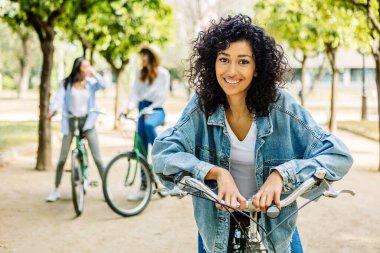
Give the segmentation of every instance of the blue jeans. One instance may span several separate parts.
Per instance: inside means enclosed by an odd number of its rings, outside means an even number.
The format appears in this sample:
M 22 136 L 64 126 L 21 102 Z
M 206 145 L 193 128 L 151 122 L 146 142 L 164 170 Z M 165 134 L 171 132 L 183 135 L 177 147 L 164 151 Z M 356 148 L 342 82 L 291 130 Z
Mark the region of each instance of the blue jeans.
M 138 133 L 140 137 L 141 138 L 146 151 L 147 151 L 148 146 L 149 142 L 152 145 L 157 135 L 155 128 L 160 125 L 163 124 L 165 117 L 165 113 L 163 109 L 164 108 L 154 108 L 154 110 L 152 114 L 140 116 L 138 120 Z M 140 102 L 139 103 L 138 108 L 140 113 L 144 108 L 145 108 L 149 106 L 152 102 L 144 100 Z
M 301 242 L 297 227 L 296 227 L 292 237 L 291 244 L 291 252 L 294 253 L 303 253 L 302 243 Z
M 143 115 L 139 117 L 138 122 L 138 128 L 137 130 L 140 137 L 145 148 L 146 155 L 148 151 L 148 143 L 152 144 L 157 136 L 155 128 L 163 123 L 165 118 L 165 113 L 163 108 L 154 108 L 153 113 L 148 115 Z M 144 100 L 139 103 L 138 108 L 140 112 L 145 108 L 153 103 L 149 101 Z M 146 183 L 145 174 L 141 173 L 141 180 L 142 180 L 140 189 L 145 191 L 146 187 Z
M 302 245 L 301 242 L 298 231 L 297 227 L 296 227 L 292 237 L 291 244 L 291 252 L 294 253 L 303 253 Z M 198 253 L 206 253 L 206 252 L 203 247 L 203 243 L 200 235 L 198 232 Z

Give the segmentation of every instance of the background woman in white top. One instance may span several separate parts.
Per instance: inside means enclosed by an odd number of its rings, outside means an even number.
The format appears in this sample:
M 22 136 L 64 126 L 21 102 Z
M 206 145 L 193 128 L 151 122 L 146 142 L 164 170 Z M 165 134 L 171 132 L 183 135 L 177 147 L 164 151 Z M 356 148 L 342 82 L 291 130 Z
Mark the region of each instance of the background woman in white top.
M 126 113 L 130 113 L 137 106 L 140 113 L 138 121 L 138 133 L 141 138 L 145 148 L 146 154 L 148 149 L 148 143 L 152 144 L 157 136 L 156 127 L 164 123 L 165 113 L 162 107 L 168 96 L 170 84 L 170 76 L 168 70 L 160 66 L 159 65 L 159 59 L 156 51 L 149 47 L 144 47 L 140 50 L 140 54 L 143 67 L 137 71 Z M 139 191 L 129 196 L 127 200 L 134 200 L 141 199 L 144 195 L 144 191 L 146 187 L 144 177 L 142 179 L 142 184 Z

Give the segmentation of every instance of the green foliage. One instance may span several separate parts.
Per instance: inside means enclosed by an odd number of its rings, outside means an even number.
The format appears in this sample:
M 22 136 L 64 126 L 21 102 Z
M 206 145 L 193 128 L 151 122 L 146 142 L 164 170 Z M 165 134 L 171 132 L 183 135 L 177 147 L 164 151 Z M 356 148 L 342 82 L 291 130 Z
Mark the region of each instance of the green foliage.
M 338 0 L 334 1 L 334 5 L 342 8 L 345 8 L 348 13 L 354 13 L 360 23 L 357 30 L 355 32 L 356 42 L 356 46 L 359 52 L 366 54 L 371 54 L 371 46 L 376 45 L 376 40 L 379 36 L 380 32 L 376 27 L 374 22 L 380 22 L 379 10 L 379 1 L 373 0 L 369 0 L 371 12 L 373 15 L 373 20 L 369 17 L 369 13 L 366 6 L 367 2 L 366 0 L 352 0 L 348 1 L 344 0 Z
M 270 33 L 278 40 L 287 43 L 289 47 L 295 51 L 300 49 L 305 55 L 311 52 L 316 52 L 321 50 L 322 44 L 318 37 L 317 30 L 318 23 L 313 16 L 316 11 L 316 7 L 308 1 L 286 0 L 270 0 L 268 1 L 258 1 L 254 8 L 256 12 L 256 19 L 264 25 Z
M 71 12 L 76 18 L 72 23 L 70 18 L 65 20 L 60 20 L 69 33 L 70 39 L 78 38 L 85 47 L 99 51 L 107 60 L 114 69 L 119 69 L 128 62 L 131 53 L 140 45 L 146 43 L 156 43 L 162 45 L 170 39 L 171 32 L 172 14 L 171 8 L 159 0 L 140 1 L 134 0 L 125 1 L 119 0 L 102 1 L 88 0 Z
M 61 8 L 65 3 L 70 1 L 66 0 L 42 0 L 44 1 L 38 0 L 12 0 L 12 2 L 18 2 L 21 13 L 21 15 L 23 15 L 29 12 L 38 14 L 42 19 L 43 22 L 49 22 L 49 16 L 55 11 Z
M 318 10 L 315 14 L 316 14 L 316 20 L 319 20 L 318 27 L 318 36 L 323 40 L 324 44 L 330 44 L 333 48 L 337 48 L 341 46 L 346 47 L 357 48 L 357 35 L 366 27 L 361 24 L 365 24 L 365 20 L 363 16 L 334 4 L 334 0 L 318 0 L 312 2 L 317 6 Z
M 366 36 L 366 21 L 363 15 L 338 5 L 335 0 L 305 0 L 301 1 L 295 0 L 260 0 L 254 7 L 256 11 L 257 19 L 261 21 L 275 37 L 281 41 L 286 41 L 290 48 L 304 52 L 310 52 L 321 51 L 325 45 L 329 45 L 333 48 L 337 48 L 341 46 L 355 49 L 363 46 L 362 41 L 369 40 Z
M 2 77 L 2 88 L 5 90 L 14 90 L 16 89 L 16 85 L 14 80 L 15 79 L 8 75 L 6 75 Z

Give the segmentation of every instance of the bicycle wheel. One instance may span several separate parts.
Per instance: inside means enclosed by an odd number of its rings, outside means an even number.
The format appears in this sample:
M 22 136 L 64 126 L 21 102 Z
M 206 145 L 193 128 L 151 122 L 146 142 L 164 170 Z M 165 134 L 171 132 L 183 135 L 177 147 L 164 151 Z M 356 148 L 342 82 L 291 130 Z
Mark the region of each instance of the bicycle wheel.
M 137 215 L 145 209 L 151 197 L 152 191 L 152 179 L 146 161 L 142 159 L 137 160 L 135 152 L 126 152 L 128 153 L 123 153 L 113 158 L 107 166 L 104 177 L 103 188 L 103 192 L 107 203 L 112 210 L 118 214 L 125 217 Z M 144 177 L 146 183 L 142 183 Z
M 81 161 L 79 153 L 74 150 L 72 153 L 71 162 L 72 160 L 71 167 L 71 176 L 72 194 L 72 198 L 74 206 L 75 211 L 78 217 L 83 212 L 84 206 L 84 180 L 81 169 Z

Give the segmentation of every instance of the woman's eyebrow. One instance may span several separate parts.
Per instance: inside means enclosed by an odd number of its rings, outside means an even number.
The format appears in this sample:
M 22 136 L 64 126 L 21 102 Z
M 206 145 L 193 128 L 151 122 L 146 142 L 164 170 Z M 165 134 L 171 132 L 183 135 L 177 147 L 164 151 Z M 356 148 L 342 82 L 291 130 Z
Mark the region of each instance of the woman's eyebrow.
M 253 58 L 253 56 L 251 55 L 247 55 L 243 54 L 245 55 L 238 55 L 238 57 L 249 57 Z
M 253 58 L 253 56 L 252 55 L 242 54 L 237 56 L 238 58 L 247 57 Z M 223 52 L 219 52 L 218 55 L 223 55 L 229 57 L 231 56 L 227 53 Z

